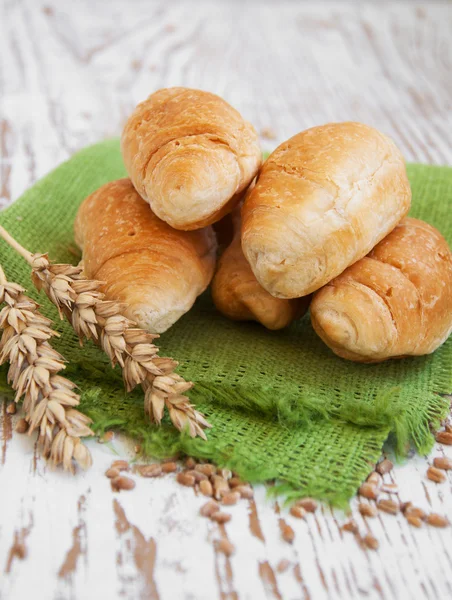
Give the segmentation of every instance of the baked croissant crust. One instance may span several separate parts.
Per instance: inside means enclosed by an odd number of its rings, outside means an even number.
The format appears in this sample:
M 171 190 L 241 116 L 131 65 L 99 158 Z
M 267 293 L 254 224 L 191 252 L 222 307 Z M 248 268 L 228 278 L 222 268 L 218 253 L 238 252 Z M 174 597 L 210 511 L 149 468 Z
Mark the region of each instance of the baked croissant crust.
M 317 290 L 365 255 L 382 239 L 386 236 L 407 213 L 411 203 L 411 193 L 402 154 L 390 139 L 372 127 L 358 123 L 346 122 L 314 127 L 295 136 L 278 147 L 262 166 L 256 184 L 246 197 L 242 212 L 242 249 L 259 283 L 272 295 L 282 298 L 301 297 Z
M 309 305 L 310 297 L 289 300 L 273 297 L 258 283 L 242 251 L 240 236 L 240 212 L 236 209 L 233 214 L 233 221 L 235 233 L 232 241 L 219 259 L 216 272 L 211 285 L 213 301 L 217 309 L 228 318 L 239 321 L 257 321 L 270 330 L 277 330 L 285 327 L 305 313 Z
M 311 318 L 314 329 L 326 344 L 340 357 L 363 362 L 377 362 L 393 357 L 430 354 L 446 341 L 452 330 L 452 255 L 446 241 L 436 229 L 422 221 L 407 217 L 364 258 L 357 262 L 315 294 L 311 306 Z
M 102 290 L 108 299 L 127 303 L 126 316 L 143 328 L 155 333 L 164 332 L 190 309 L 198 295 L 206 289 L 213 275 L 216 259 L 216 239 L 211 227 L 191 232 L 177 231 L 158 218 L 136 191 L 129 179 L 122 179 L 105 185 L 85 199 L 78 211 L 75 222 L 75 240 L 82 250 L 85 274 L 89 277 L 103 282 Z
M 219 96 L 203 91 L 179 87 L 158 90 L 136 107 L 126 124 L 121 139 L 122 154 L 128 174 L 138 192 L 150 205 L 155 214 L 176 229 L 189 230 L 200 228 L 217 221 L 233 209 L 240 199 L 240 194 L 254 178 L 261 163 L 261 152 L 256 131 L 241 115 Z

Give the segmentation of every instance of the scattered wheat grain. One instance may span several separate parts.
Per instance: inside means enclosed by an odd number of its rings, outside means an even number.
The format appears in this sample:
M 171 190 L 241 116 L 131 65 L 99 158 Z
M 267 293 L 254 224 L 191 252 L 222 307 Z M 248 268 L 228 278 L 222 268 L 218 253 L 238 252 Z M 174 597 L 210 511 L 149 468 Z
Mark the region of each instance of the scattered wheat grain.
M 405 510 L 404 513 L 406 517 L 411 516 L 418 518 L 422 520 L 426 520 L 427 516 L 427 515 L 423 509 L 413 506 L 411 506 Z
M 123 490 L 128 491 L 133 489 L 137 486 L 134 480 L 126 476 L 121 476 L 121 475 L 111 480 L 111 486 L 114 491 L 119 491 Z
M 290 508 L 290 514 L 296 518 L 300 519 L 304 519 L 306 515 L 307 511 L 301 506 L 295 505 Z
M 142 477 L 149 478 L 153 478 L 158 477 L 162 475 L 162 466 L 157 463 L 147 465 L 141 465 L 136 468 L 136 470 Z
M 448 526 L 449 522 L 447 518 L 443 516 L 436 513 L 432 513 L 427 516 L 427 523 L 432 526 L 440 528 L 444 528 Z
M 376 470 L 380 475 L 383 475 L 390 472 L 393 468 L 393 463 L 388 459 L 385 459 L 376 465 Z
M 190 470 L 185 471 L 185 473 L 194 477 L 196 483 L 203 481 L 208 479 L 207 475 L 194 469 Z
M 361 515 L 366 517 L 370 517 L 372 518 L 376 516 L 378 512 L 376 507 L 372 505 L 364 503 L 360 503 L 358 507 L 358 509 Z
M 376 485 L 371 484 L 366 482 L 361 485 L 358 492 L 359 494 L 360 495 L 368 499 L 373 499 L 373 500 L 377 499 L 377 498 L 379 494 L 379 490 Z
M 295 533 L 292 527 L 286 523 L 282 521 L 281 523 L 280 521 L 280 529 L 283 540 L 290 544 L 292 544 L 295 538 Z
M 189 469 L 194 469 L 197 465 L 197 464 L 194 458 L 190 457 L 187 457 L 184 462 L 186 468 Z
M 443 470 L 442 470 L 432 466 L 427 469 L 427 478 L 437 483 L 442 483 L 446 481 L 446 476 Z
M 222 496 L 222 503 L 225 505 L 235 505 L 241 497 L 239 492 L 235 491 L 230 491 Z
M 204 464 L 198 464 L 195 466 L 195 470 L 209 477 L 215 474 L 216 470 L 215 466 L 211 464 L 206 463 Z
M 369 484 L 374 486 L 378 488 L 380 487 L 383 481 L 382 477 L 377 471 L 373 471 L 368 477 L 366 481 Z
M 233 544 L 228 540 L 224 538 L 220 539 L 222 540 L 217 540 L 215 543 L 215 549 L 219 552 L 223 553 L 225 556 L 230 557 L 235 552 L 235 548 Z
M 217 512 L 221 509 L 220 508 L 219 504 L 215 501 L 214 500 L 210 500 L 201 507 L 200 512 L 201 516 L 208 517 L 210 517 L 213 513 Z
M 178 483 L 185 486 L 189 487 L 193 487 L 195 484 L 195 478 L 191 475 L 186 474 L 188 473 L 182 472 L 178 473 L 176 478 Z
M 304 498 L 297 501 L 296 505 L 303 508 L 306 512 L 313 513 L 317 510 L 318 506 L 318 505 L 317 501 L 312 498 Z
M 231 516 L 230 514 L 219 511 L 218 511 L 211 514 L 210 517 L 213 521 L 215 521 L 220 524 L 223 524 L 230 521 L 231 520 Z
M 373 536 L 370 534 L 368 534 L 363 537 L 363 541 L 366 547 L 372 550 L 377 550 L 379 547 L 379 543 L 377 539 Z
M 435 457 L 433 463 L 436 468 L 444 470 L 452 470 L 452 459 L 445 457 Z
M 120 471 L 118 469 L 111 467 L 105 473 L 106 477 L 110 479 L 114 479 L 120 475 Z
M 407 522 L 412 526 L 419 528 L 422 526 L 422 519 L 416 516 L 411 514 L 407 514 L 406 517 Z
M 203 495 L 207 497 L 211 497 L 213 494 L 213 490 L 212 485 L 209 480 L 204 480 L 200 482 L 199 487 L 200 490 Z
M 15 429 L 16 432 L 22 434 L 27 432 L 29 428 L 29 424 L 25 418 L 21 418 L 17 423 Z
M 445 445 L 452 445 L 452 432 L 448 431 L 441 431 L 443 432 L 438 432 L 435 437 L 437 442 L 438 442 Z
M 177 468 L 177 463 L 173 462 L 162 463 L 162 472 L 166 474 L 176 472 L 178 467 Z
M 389 514 L 396 515 L 399 511 L 399 504 L 392 500 L 388 499 L 381 499 L 377 504 L 378 509 L 383 511 Z
M 234 486 L 233 490 L 239 492 L 240 496 L 245 499 L 252 499 L 254 496 L 254 492 L 252 488 L 248 485 L 240 485 L 235 487 Z
M 355 534 L 357 533 L 359 529 L 357 523 L 352 519 L 351 519 L 345 523 L 342 527 L 341 529 L 344 531 L 350 532 Z
M 125 460 L 116 460 L 111 464 L 111 468 L 114 468 L 120 471 L 125 471 L 129 470 L 129 463 Z

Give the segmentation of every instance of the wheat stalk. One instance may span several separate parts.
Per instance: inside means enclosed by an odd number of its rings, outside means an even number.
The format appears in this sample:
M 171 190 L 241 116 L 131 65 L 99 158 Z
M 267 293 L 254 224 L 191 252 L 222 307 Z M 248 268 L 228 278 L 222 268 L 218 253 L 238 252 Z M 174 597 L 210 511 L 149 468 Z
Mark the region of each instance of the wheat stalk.
M 172 359 L 158 356 L 158 347 L 152 343 L 159 336 L 135 327 L 134 323 L 124 316 L 125 305 L 118 302 L 105 300 L 101 288 L 101 282 L 87 279 L 83 274 L 83 267 L 66 264 L 52 264 L 46 254 L 33 254 L 21 246 L 4 228 L 0 226 L 0 236 L 12 246 L 32 266 L 32 280 L 38 291 L 43 290 L 58 310 L 61 318 L 66 318 L 72 326 L 81 343 L 86 339 L 91 339 L 102 348 L 109 358 L 113 367 L 118 363 L 121 367 L 126 390 L 130 391 L 140 384 L 144 392 L 144 407 L 152 422 L 160 424 L 166 407 L 172 422 L 179 431 L 188 430 L 191 437 L 199 436 L 206 440 L 204 429 L 211 426 L 184 394 L 194 385 L 174 372 L 178 363 Z
M 17 283 L 8 282 L 2 268 L 0 266 L 0 304 L 6 304 L 0 313 L 0 327 L 2 334 L 0 341 L 0 365 L 9 362 L 8 381 L 16 392 L 15 403 L 23 399 L 23 406 L 29 434 L 36 430 L 40 431 L 38 439 L 43 455 L 55 465 L 63 464 L 65 469 L 73 471 L 73 458 L 82 468 L 87 469 L 91 464 L 91 457 L 89 451 L 81 442 L 79 438 L 93 434 L 89 426 L 92 420 L 73 408 L 79 404 L 79 396 L 74 392 L 75 384 L 58 374 L 64 367 L 64 359 L 50 344 L 49 340 L 58 334 L 51 329 L 52 322 L 41 314 L 38 309 L 38 304 L 24 294 L 25 290 Z

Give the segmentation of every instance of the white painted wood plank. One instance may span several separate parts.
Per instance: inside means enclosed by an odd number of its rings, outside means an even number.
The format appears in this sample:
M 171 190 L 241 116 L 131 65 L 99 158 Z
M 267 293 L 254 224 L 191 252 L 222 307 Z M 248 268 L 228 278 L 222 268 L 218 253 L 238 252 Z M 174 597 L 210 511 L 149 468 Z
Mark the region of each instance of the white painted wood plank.
M 210 2 L 206 0 L 175 3 L 144 0 L 80 1 L 6 0 L 0 4 L 0 203 L 4 206 L 54 166 L 84 146 L 117 133 L 134 104 L 159 87 L 173 85 L 200 87 L 223 95 L 260 129 L 272 127 L 277 139 L 262 141 L 268 149 L 306 127 L 334 120 L 352 119 L 367 122 L 392 135 L 409 160 L 451 165 L 452 98 L 452 5 L 444 2 Z M 263 540 L 249 524 L 254 505 L 245 503 L 231 509 L 235 517 L 224 529 L 238 551 L 229 561 L 215 554 L 212 543 L 223 534 L 219 527 L 196 516 L 203 499 L 175 484 L 171 475 L 157 481 L 139 480 L 134 492 L 113 494 L 103 473 L 114 457 L 105 446 L 91 442 L 95 464 L 90 473 L 73 478 L 59 472 L 51 472 L 35 454 L 31 439 L 15 436 L 4 444 L 6 455 L 0 471 L 0 598 L 26 598 L 32 593 L 38 598 L 158 597 L 162 599 L 265 598 L 447 598 L 451 596 L 451 531 L 410 528 L 402 517 L 385 515 L 366 523 L 358 517 L 361 529 L 368 527 L 381 543 L 379 552 L 363 552 L 352 536 L 339 530 L 345 517 L 326 509 L 298 523 L 283 510 L 278 516 L 273 502 L 266 502 L 264 487 L 256 488 L 256 509 Z M 418 457 L 397 468 L 392 478 L 399 484 L 401 501 L 410 499 L 424 508 L 452 515 L 451 475 L 442 487 L 424 479 L 428 461 Z M 24 560 L 14 559 L 5 573 L 16 533 L 23 537 L 28 554 Z M 293 547 L 280 540 L 279 518 L 284 518 L 296 531 Z M 291 564 L 283 574 L 276 569 L 283 558 Z M 126 452 L 123 442 L 115 442 L 118 452 Z M 139 558 L 145 553 L 147 568 Z

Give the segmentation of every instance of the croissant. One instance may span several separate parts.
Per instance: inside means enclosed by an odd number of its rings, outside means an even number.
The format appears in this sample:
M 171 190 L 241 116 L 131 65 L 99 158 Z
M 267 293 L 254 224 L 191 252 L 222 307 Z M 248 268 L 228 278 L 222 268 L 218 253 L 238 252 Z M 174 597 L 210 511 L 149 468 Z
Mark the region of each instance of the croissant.
M 285 327 L 305 313 L 309 304 L 310 297 L 287 300 L 273 297 L 258 283 L 242 251 L 240 236 L 240 212 L 236 209 L 232 214 L 232 220 L 235 231 L 233 239 L 218 261 L 217 269 L 211 285 L 213 302 L 218 310 L 228 318 L 240 321 L 253 320 L 259 322 L 270 330 L 277 330 Z
M 311 306 L 311 318 L 314 329 L 322 339 L 337 355 L 354 361 L 375 362 L 394 357 L 429 354 L 445 342 L 452 330 L 452 255 L 446 241 L 436 229 L 422 221 L 407 217 L 364 258 L 353 265 L 315 294 Z
M 160 219 L 150 210 L 149 206 L 137 193 L 129 179 L 122 179 L 105 185 L 85 199 L 78 211 L 75 222 L 75 240 L 83 252 L 84 271 L 88 277 L 102 281 L 105 298 L 123 302 L 128 305 L 126 316 L 143 328 L 155 333 L 164 332 L 191 308 L 197 296 L 206 289 L 213 275 L 216 259 L 216 239 L 211 227 L 191 232 L 176 231 Z
M 211 224 L 230 212 L 239 201 L 241 193 L 254 178 L 261 163 L 261 153 L 256 131 L 240 114 L 221 98 L 208 92 L 180 87 L 158 90 L 138 105 L 126 123 L 121 140 L 122 154 L 128 174 L 139 194 L 148 201 L 154 213 L 176 229 L 191 230 Z
M 242 211 L 242 245 L 243 251 L 259 283 L 273 295 L 282 298 L 302 297 L 318 289 L 345 270 L 348 266 L 366 255 L 380 240 L 384 238 L 407 213 L 410 206 L 411 192 L 402 155 L 392 141 L 380 132 L 364 124 L 348 122 L 314 127 L 295 136 L 278 147 L 263 165 L 254 188 L 247 194 Z

